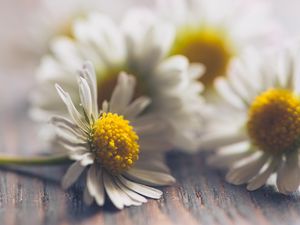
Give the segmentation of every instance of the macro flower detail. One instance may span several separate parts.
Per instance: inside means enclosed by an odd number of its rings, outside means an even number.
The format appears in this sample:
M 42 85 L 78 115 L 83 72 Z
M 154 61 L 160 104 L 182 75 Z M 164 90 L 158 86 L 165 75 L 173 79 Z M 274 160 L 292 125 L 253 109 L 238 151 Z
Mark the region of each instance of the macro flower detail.
M 127 2 L 120 2 L 117 6 L 111 2 L 104 2 L 96 0 L 88 0 L 84 1 L 78 0 L 65 0 L 63 4 L 58 0 L 54 0 L 50 1 L 46 0 L 41 0 L 36 4 L 28 17 L 29 24 L 22 29 L 22 35 L 24 35 L 24 40 L 13 40 L 13 44 L 15 44 L 18 49 L 14 52 L 15 57 L 18 57 L 22 53 L 26 53 L 29 57 L 21 59 L 24 61 L 30 60 L 30 63 L 38 63 L 43 54 L 49 53 L 49 45 L 54 38 L 63 35 L 71 39 L 74 38 L 73 23 L 76 19 L 86 17 L 91 11 L 108 12 L 115 20 L 121 15 L 125 8 L 131 5 Z M 114 9 L 112 12 L 112 4 Z
M 150 99 L 142 96 L 132 101 L 135 85 L 135 78 L 122 72 L 118 77 L 117 83 L 109 102 L 104 100 L 101 110 L 98 109 L 96 74 L 91 63 L 85 63 L 79 74 L 78 83 L 81 102 L 81 110 L 77 109 L 69 94 L 56 84 L 56 88 L 60 97 L 66 105 L 71 119 L 59 116 L 53 117 L 52 121 L 56 128 L 58 142 L 68 150 L 69 157 L 76 161 L 70 167 L 64 177 L 62 183 L 63 187 L 67 188 L 74 184 L 86 168 L 87 170 L 86 186 L 84 192 L 84 201 L 89 205 L 95 200 L 98 205 L 102 206 L 105 202 L 105 192 L 116 208 L 121 209 L 125 206 L 140 205 L 148 200 L 144 196 L 156 199 L 161 198 L 162 192 L 149 186 L 170 185 L 176 181 L 169 173 L 169 169 L 164 163 L 164 153 L 171 145 L 166 139 L 164 133 L 168 126 L 151 113 L 144 113 L 145 108 L 150 104 Z
M 234 49 L 230 42 L 224 37 L 225 35 L 220 32 L 207 30 L 206 29 L 200 30 L 189 28 L 183 30 L 178 32 L 176 40 L 175 38 L 174 46 L 170 54 L 172 55 L 177 54 L 181 54 L 187 57 L 190 61 L 195 63 L 200 62 L 204 64 L 206 69 L 204 76 L 200 78 L 202 82 L 206 85 L 211 86 L 215 78 L 220 75 L 224 75 L 231 58 L 236 54 Z
M 247 130 L 250 137 L 254 144 L 263 151 L 273 154 L 280 154 L 286 151 L 293 150 L 300 146 L 300 98 L 294 93 L 289 90 L 279 89 L 270 89 L 255 98 L 249 110 L 247 126 Z
M 271 16 L 270 7 L 266 1 L 231 0 L 227 1 L 209 0 L 192 0 L 188 1 L 182 0 L 157 0 L 157 10 L 159 15 L 176 26 L 176 33 L 170 55 L 179 54 L 185 55 L 190 61 L 204 64 L 206 70 L 204 75 L 200 79 L 208 91 L 212 90 L 214 79 L 220 76 L 224 76 L 232 59 L 240 55 L 247 46 L 265 46 L 274 44 L 277 40 L 273 37 L 279 37 L 280 30 Z
M 74 72 L 82 61 L 89 60 L 95 65 L 96 73 L 98 104 L 102 104 L 103 101 L 109 99 L 117 82 L 119 73 L 123 71 L 134 76 L 136 83 L 133 95 L 135 98 L 145 95 L 151 97 L 151 102 L 147 107 L 147 111 L 157 114 L 171 126 L 170 132 L 166 132 L 175 147 L 185 150 L 197 150 L 194 139 L 201 130 L 202 122 L 202 113 L 206 107 L 201 96 L 203 88 L 202 84 L 195 81 L 204 73 L 204 67 L 200 64 L 190 64 L 187 58 L 179 55 L 167 57 L 174 35 L 173 26 L 156 19 L 150 10 L 130 10 L 120 24 L 116 24 L 112 19 L 105 15 L 98 13 L 92 13 L 85 17 L 74 21 L 73 27 L 74 33 L 72 38 L 65 36 L 57 37 L 51 44 L 51 54 L 44 56 L 37 72 L 37 87 L 32 94 L 32 103 L 31 116 L 37 121 L 47 121 L 52 114 L 66 115 L 66 110 L 56 95 L 52 93 L 53 83 L 63 83 L 72 95 L 75 104 L 79 103 L 80 98 L 76 90 L 76 81 Z
M 216 153 L 207 160 L 212 166 L 230 169 L 225 178 L 229 182 L 238 185 L 246 183 L 248 190 L 256 190 L 264 185 L 272 174 L 276 174 L 276 185 L 279 192 L 287 194 L 298 190 L 300 182 L 300 166 L 299 162 L 300 140 L 300 102 L 298 76 L 299 57 L 298 52 L 290 47 L 272 52 L 268 52 L 261 55 L 253 51 L 249 51 L 233 62 L 228 73 L 228 78 L 218 78 L 215 83 L 217 89 L 227 104 L 227 109 L 220 114 L 211 115 L 211 123 L 207 128 L 207 132 L 201 139 L 202 146 L 208 149 L 216 149 Z M 218 110 L 220 106 L 214 106 Z
M 138 160 L 139 150 L 138 137 L 132 126 L 130 126 L 129 121 L 124 119 L 123 117 L 116 114 L 108 113 L 103 113 L 100 118 L 101 119 L 96 120 L 92 129 L 93 131 L 92 138 L 93 136 L 93 143 L 95 146 L 96 154 L 99 159 L 100 163 L 102 163 L 103 167 L 109 170 L 113 173 L 118 173 L 126 170 L 132 167 L 133 163 Z

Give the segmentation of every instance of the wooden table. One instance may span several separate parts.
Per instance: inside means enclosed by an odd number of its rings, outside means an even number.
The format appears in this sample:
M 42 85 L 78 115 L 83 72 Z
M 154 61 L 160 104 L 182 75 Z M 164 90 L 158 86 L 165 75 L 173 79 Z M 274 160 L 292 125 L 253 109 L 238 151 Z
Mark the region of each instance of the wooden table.
M 203 154 L 191 156 L 176 152 L 168 155 L 167 160 L 178 183 L 172 187 L 163 188 L 164 194 L 163 198 L 157 201 L 152 200 L 140 207 L 130 207 L 121 211 L 115 210 L 111 204 L 107 204 L 102 208 L 95 205 L 88 207 L 83 204 L 81 192 L 84 182 L 78 184 L 68 192 L 64 192 L 60 187 L 59 180 L 68 166 L 21 168 L 17 170 L 10 168 L 0 168 L 0 225 L 24 225 L 55 224 L 66 225 L 89 224 L 93 225 L 100 224 L 120 225 L 129 224 L 203 224 L 207 225 L 212 224 L 300 224 L 300 195 L 286 196 L 276 193 L 272 187 L 267 187 L 254 192 L 247 192 L 244 186 L 233 186 L 224 182 L 223 176 L 220 172 L 206 166 Z M 21 83 L 21 77 L 0 77 L 1 86 L 0 95 L 1 102 L 0 113 L 0 140 L 1 152 L 16 154 L 32 154 L 45 151 L 41 146 L 36 136 L 36 130 L 27 116 L 28 104 L 26 100 L 26 95 L 32 86 L 32 81 L 27 77 L 23 77 Z

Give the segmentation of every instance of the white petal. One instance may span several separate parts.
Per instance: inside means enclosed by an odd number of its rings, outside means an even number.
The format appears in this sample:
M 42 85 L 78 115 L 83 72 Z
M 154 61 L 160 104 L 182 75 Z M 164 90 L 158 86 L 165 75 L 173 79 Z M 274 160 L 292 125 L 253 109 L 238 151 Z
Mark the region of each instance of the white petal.
M 242 60 L 240 59 L 236 59 L 231 63 L 228 76 L 229 82 L 230 80 L 231 87 L 235 89 L 236 93 L 244 99 L 249 104 L 253 98 L 257 95 L 258 91 L 257 84 L 253 84 L 253 80 L 254 80 L 259 83 L 255 78 L 253 74 L 253 79 L 248 79 L 252 76 L 248 75 L 252 73 L 257 74 L 253 71 L 251 71 L 250 65 L 248 66 L 244 65 Z M 248 59 L 244 59 L 247 60 L 248 62 Z
M 102 172 L 101 168 L 97 167 L 97 165 L 95 164 L 93 165 L 92 165 L 88 171 L 87 178 L 87 186 L 90 193 L 90 195 L 94 197 L 98 205 L 101 206 L 104 204 L 105 200 L 105 194 L 103 181 Z
M 252 95 L 250 95 L 249 90 L 243 84 L 239 79 L 239 76 L 229 76 L 227 80 L 229 86 L 236 95 L 241 99 L 243 103 L 247 105 L 251 104 L 252 99 Z
M 175 56 L 170 57 L 165 60 L 161 63 L 159 65 L 154 74 L 155 76 L 154 78 L 160 83 L 164 84 L 165 86 L 172 87 L 173 81 L 176 84 L 183 81 L 184 76 L 189 66 L 189 64 L 188 59 L 184 56 L 179 55 L 175 55 Z
M 62 139 L 65 139 L 75 143 L 78 142 L 78 143 L 82 142 L 83 143 L 85 142 L 87 138 L 80 134 L 79 136 L 74 130 L 73 130 L 68 127 L 64 126 L 55 126 L 54 128 L 56 135 Z
M 202 76 L 203 74 L 204 76 L 205 70 L 206 70 L 204 65 L 199 63 L 190 63 L 188 74 L 192 80 L 197 80 L 201 78 Z
M 300 171 L 298 151 L 293 152 L 286 155 L 286 160 L 279 169 L 278 174 L 277 181 L 277 185 L 278 189 L 281 193 L 288 194 L 294 192 L 298 189 L 300 181 Z
M 77 149 L 73 150 L 75 149 L 70 150 L 69 154 L 69 158 L 75 161 L 80 161 L 85 154 L 89 153 L 89 151 L 85 149 L 82 149 L 78 148 L 80 149 Z M 67 150 L 69 150 L 68 147 Z
M 129 197 L 116 183 L 115 180 L 119 179 L 118 178 L 107 174 L 108 173 L 104 172 L 104 181 L 105 189 L 108 195 L 113 203 L 118 209 L 122 209 L 125 206 L 137 205 L 141 205 L 141 202 L 137 202 Z
M 207 149 L 214 149 L 219 148 L 224 146 L 229 145 L 247 140 L 247 135 L 242 131 L 237 131 L 235 132 L 230 132 L 226 133 L 222 132 L 223 133 L 218 133 L 206 134 L 201 137 L 199 141 L 199 145 L 204 148 Z
M 278 165 L 278 160 L 276 159 L 271 159 L 271 161 L 267 166 L 263 172 L 262 172 L 251 180 L 248 184 L 247 187 L 247 189 L 251 191 L 256 190 L 263 186 L 266 182 L 267 180 L 270 176 L 275 170 Z
M 90 153 L 87 153 L 83 155 L 80 161 L 81 165 L 83 166 L 87 166 L 93 164 L 94 162 L 95 157 L 94 154 Z
M 230 183 L 237 185 L 239 185 L 247 182 L 259 173 L 259 172 L 266 162 L 268 158 L 268 156 L 264 154 L 263 154 L 258 158 L 253 160 L 241 166 L 235 167 L 230 170 L 226 176 L 226 180 Z
M 144 185 L 134 182 L 133 182 L 122 176 L 119 176 L 120 181 L 127 187 L 131 190 L 132 190 L 140 194 L 154 199 L 158 199 L 162 196 L 162 192 L 160 190 Z
M 136 201 L 142 203 L 146 203 L 147 201 L 147 199 L 139 194 L 138 194 L 127 187 L 118 179 L 115 180 L 115 181 L 120 188 L 131 198 Z
M 103 172 L 103 180 L 105 189 L 107 194 L 111 201 L 115 206 L 115 207 L 119 209 L 123 209 L 124 207 L 124 201 L 121 196 L 112 179 L 114 179 L 104 171 Z
M 89 119 L 91 120 L 92 110 L 93 110 L 92 105 L 92 97 L 90 88 L 87 82 L 84 78 L 80 77 L 79 78 L 79 82 L 78 80 L 79 86 L 79 91 L 80 95 L 81 103 Z
M 174 27 L 169 24 L 165 23 L 160 23 L 150 28 L 145 36 L 143 41 L 145 42 L 143 43 L 144 49 L 144 55 L 145 56 L 140 59 L 145 63 L 144 66 L 146 67 L 150 70 L 155 65 L 166 55 L 170 48 L 172 44 L 173 40 L 175 36 L 175 32 Z
M 245 158 L 253 154 L 251 151 L 245 151 L 243 152 L 231 154 L 217 154 L 212 156 L 208 158 L 208 164 L 214 166 L 218 168 L 227 168 L 232 166 L 232 165 L 240 160 Z
M 94 48 L 93 50 L 97 52 L 103 63 L 112 67 L 116 66 L 121 63 L 124 58 L 125 50 L 125 45 L 123 36 L 121 32 L 111 18 L 105 15 L 98 13 L 91 13 L 87 19 L 83 20 L 77 20 L 74 26 L 74 32 L 77 39 L 81 42 L 85 44 L 85 46 L 89 46 Z
M 80 114 L 75 107 L 71 99 L 70 95 L 63 90 L 57 83 L 55 86 L 59 95 L 65 104 L 71 117 L 76 124 L 80 127 L 86 131 L 87 131 L 86 127 L 87 127 L 85 123 L 82 120 L 82 118 Z
M 85 167 L 81 165 L 82 164 L 78 161 L 74 163 L 68 168 L 68 169 L 62 180 L 62 187 L 63 189 L 67 189 L 71 186 L 72 186 L 74 182 L 78 179 L 82 172 L 84 171 Z
M 136 99 L 129 105 L 126 108 L 123 115 L 124 115 L 124 117 L 128 119 L 132 119 L 141 114 L 145 109 L 151 102 L 150 98 L 143 96 Z
M 85 143 L 88 138 L 87 136 L 82 134 L 83 133 L 78 132 L 75 130 L 63 124 L 57 124 L 55 128 L 56 132 L 56 135 L 60 137 L 61 139 L 65 139 L 75 143 L 77 142 L 80 143 Z
M 120 187 L 117 183 L 118 182 L 118 178 L 117 177 L 113 177 L 113 181 L 115 185 L 116 190 L 117 189 L 120 196 L 123 201 L 123 203 L 125 206 L 129 206 L 133 205 L 135 206 L 139 206 L 143 203 L 139 201 L 136 201 L 136 200 L 132 198 L 126 193 L 129 193 L 125 191 L 121 188 Z
M 98 110 L 97 93 L 97 83 L 95 70 L 93 64 L 90 62 L 85 62 L 83 66 L 83 70 L 81 73 L 82 75 L 87 81 L 91 90 L 92 100 L 93 115 L 98 116 Z
M 219 95 L 230 104 L 236 108 L 239 109 L 244 109 L 248 106 L 241 100 L 240 96 L 237 95 L 228 84 L 227 80 L 221 77 L 217 78 L 216 78 L 214 83 L 217 91 L 218 91 Z
M 136 65 L 140 67 L 136 68 L 141 72 L 147 71 L 151 71 L 158 63 L 167 53 L 170 49 L 175 35 L 175 31 L 174 27 L 169 24 L 160 22 L 160 23 L 155 22 L 155 15 L 148 10 L 144 10 L 137 13 L 137 9 L 135 12 L 130 11 L 125 18 L 123 22 L 123 27 L 127 43 L 127 48 L 129 49 L 129 53 L 130 61 L 135 62 Z
M 136 180 L 143 183 L 144 184 L 148 185 L 161 186 L 174 184 L 176 182 L 175 178 L 170 175 L 171 174 L 161 172 L 151 171 L 142 169 L 134 168 L 130 168 L 126 173 L 126 175 L 134 180 Z
M 108 104 L 107 100 L 104 100 L 102 104 L 102 110 L 100 111 L 104 112 L 108 112 L 109 110 L 109 102 Z
M 130 76 L 125 73 L 121 73 L 118 77 L 118 78 L 117 84 L 112 94 L 112 96 L 110 100 L 110 111 L 115 113 L 122 114 L 125 109 L 126 106 L 128 105 L 132 98 L 134 91 L 136 81 L 134 77 Z
M 84 142 L 78 142 L 80 141 L 72 142 L 71 140 L 63 138 L 64 137 L 58 136 L 57 137 L 57 142 L 63 146 L 67 149 L 71 151 L 75 150 L 79 148 L 80 149 L 87 149 L 88 151 L 89 147 L 88 143 Z
M 63 124 L 73 129 L 78 129 L 78 126 L 66 118 L 64 117 L 58 116 L 54 116 L 51 118 L 51 122 L 56 126 L 62 124 Z

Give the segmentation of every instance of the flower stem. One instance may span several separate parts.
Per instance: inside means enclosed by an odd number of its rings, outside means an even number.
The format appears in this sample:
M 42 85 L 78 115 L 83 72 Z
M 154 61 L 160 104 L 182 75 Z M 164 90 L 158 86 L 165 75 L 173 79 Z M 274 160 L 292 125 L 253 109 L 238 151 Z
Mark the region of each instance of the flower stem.
M 32 166 L 51 165 L 56 165 L 65 163 L 70 161 L 68 155 L 64 154 L 65 155 L 60 154 L 58 155 L 42 156 L 26 157 L 10 156 L 0 155 L 0 166 L 3 165 L 13 165 L 28 166 Z

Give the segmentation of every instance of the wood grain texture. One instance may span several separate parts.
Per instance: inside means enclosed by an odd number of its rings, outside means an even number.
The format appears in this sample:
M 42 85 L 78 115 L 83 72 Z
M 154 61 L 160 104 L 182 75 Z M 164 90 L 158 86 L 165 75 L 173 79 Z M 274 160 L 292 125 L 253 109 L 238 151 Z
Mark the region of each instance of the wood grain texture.
M 205 165 L 205 154 L 198 154 L 192 156 L 177 152 L 168 155 L 167 161 L 177 180 L 176 186 L 163 188 L 164 194 L 163 198 L 157 201 L 152 200 L 140 207 L 130 207 L 118 212 L 109 202 L 102 208 L 95 205 L 88 207 L 83 204 L 82 196 L 83 180 L 66 193 L 60 188 L 59 180 L 68 166 L 20 168 L 0 168 L 0 225 L 75 225 L 83 224 L 90 225 L 101 224 L 114 225 L 147 224 L 201 224 L 205 225 L 216 224 L 300 224 L 300 195 L 286 196 L 276 193 L 272 187 L 266 187 L 254 192 L 247 192 L 243 186 L 233 186 L 225 182 L 221 173 Z M 0 108 L 0 143 L 1 151 L 14 154 L 33 154 L 42 150 L 36 136 L 36 130 L 27 116 L 28 105 L 25 100 L 26 94 L 31 87 L 30 82 L 17 90 L 11 90 L 11 94 L 17 93 L 17 97 L 13 98 L 13 104 L 6 105 Z

